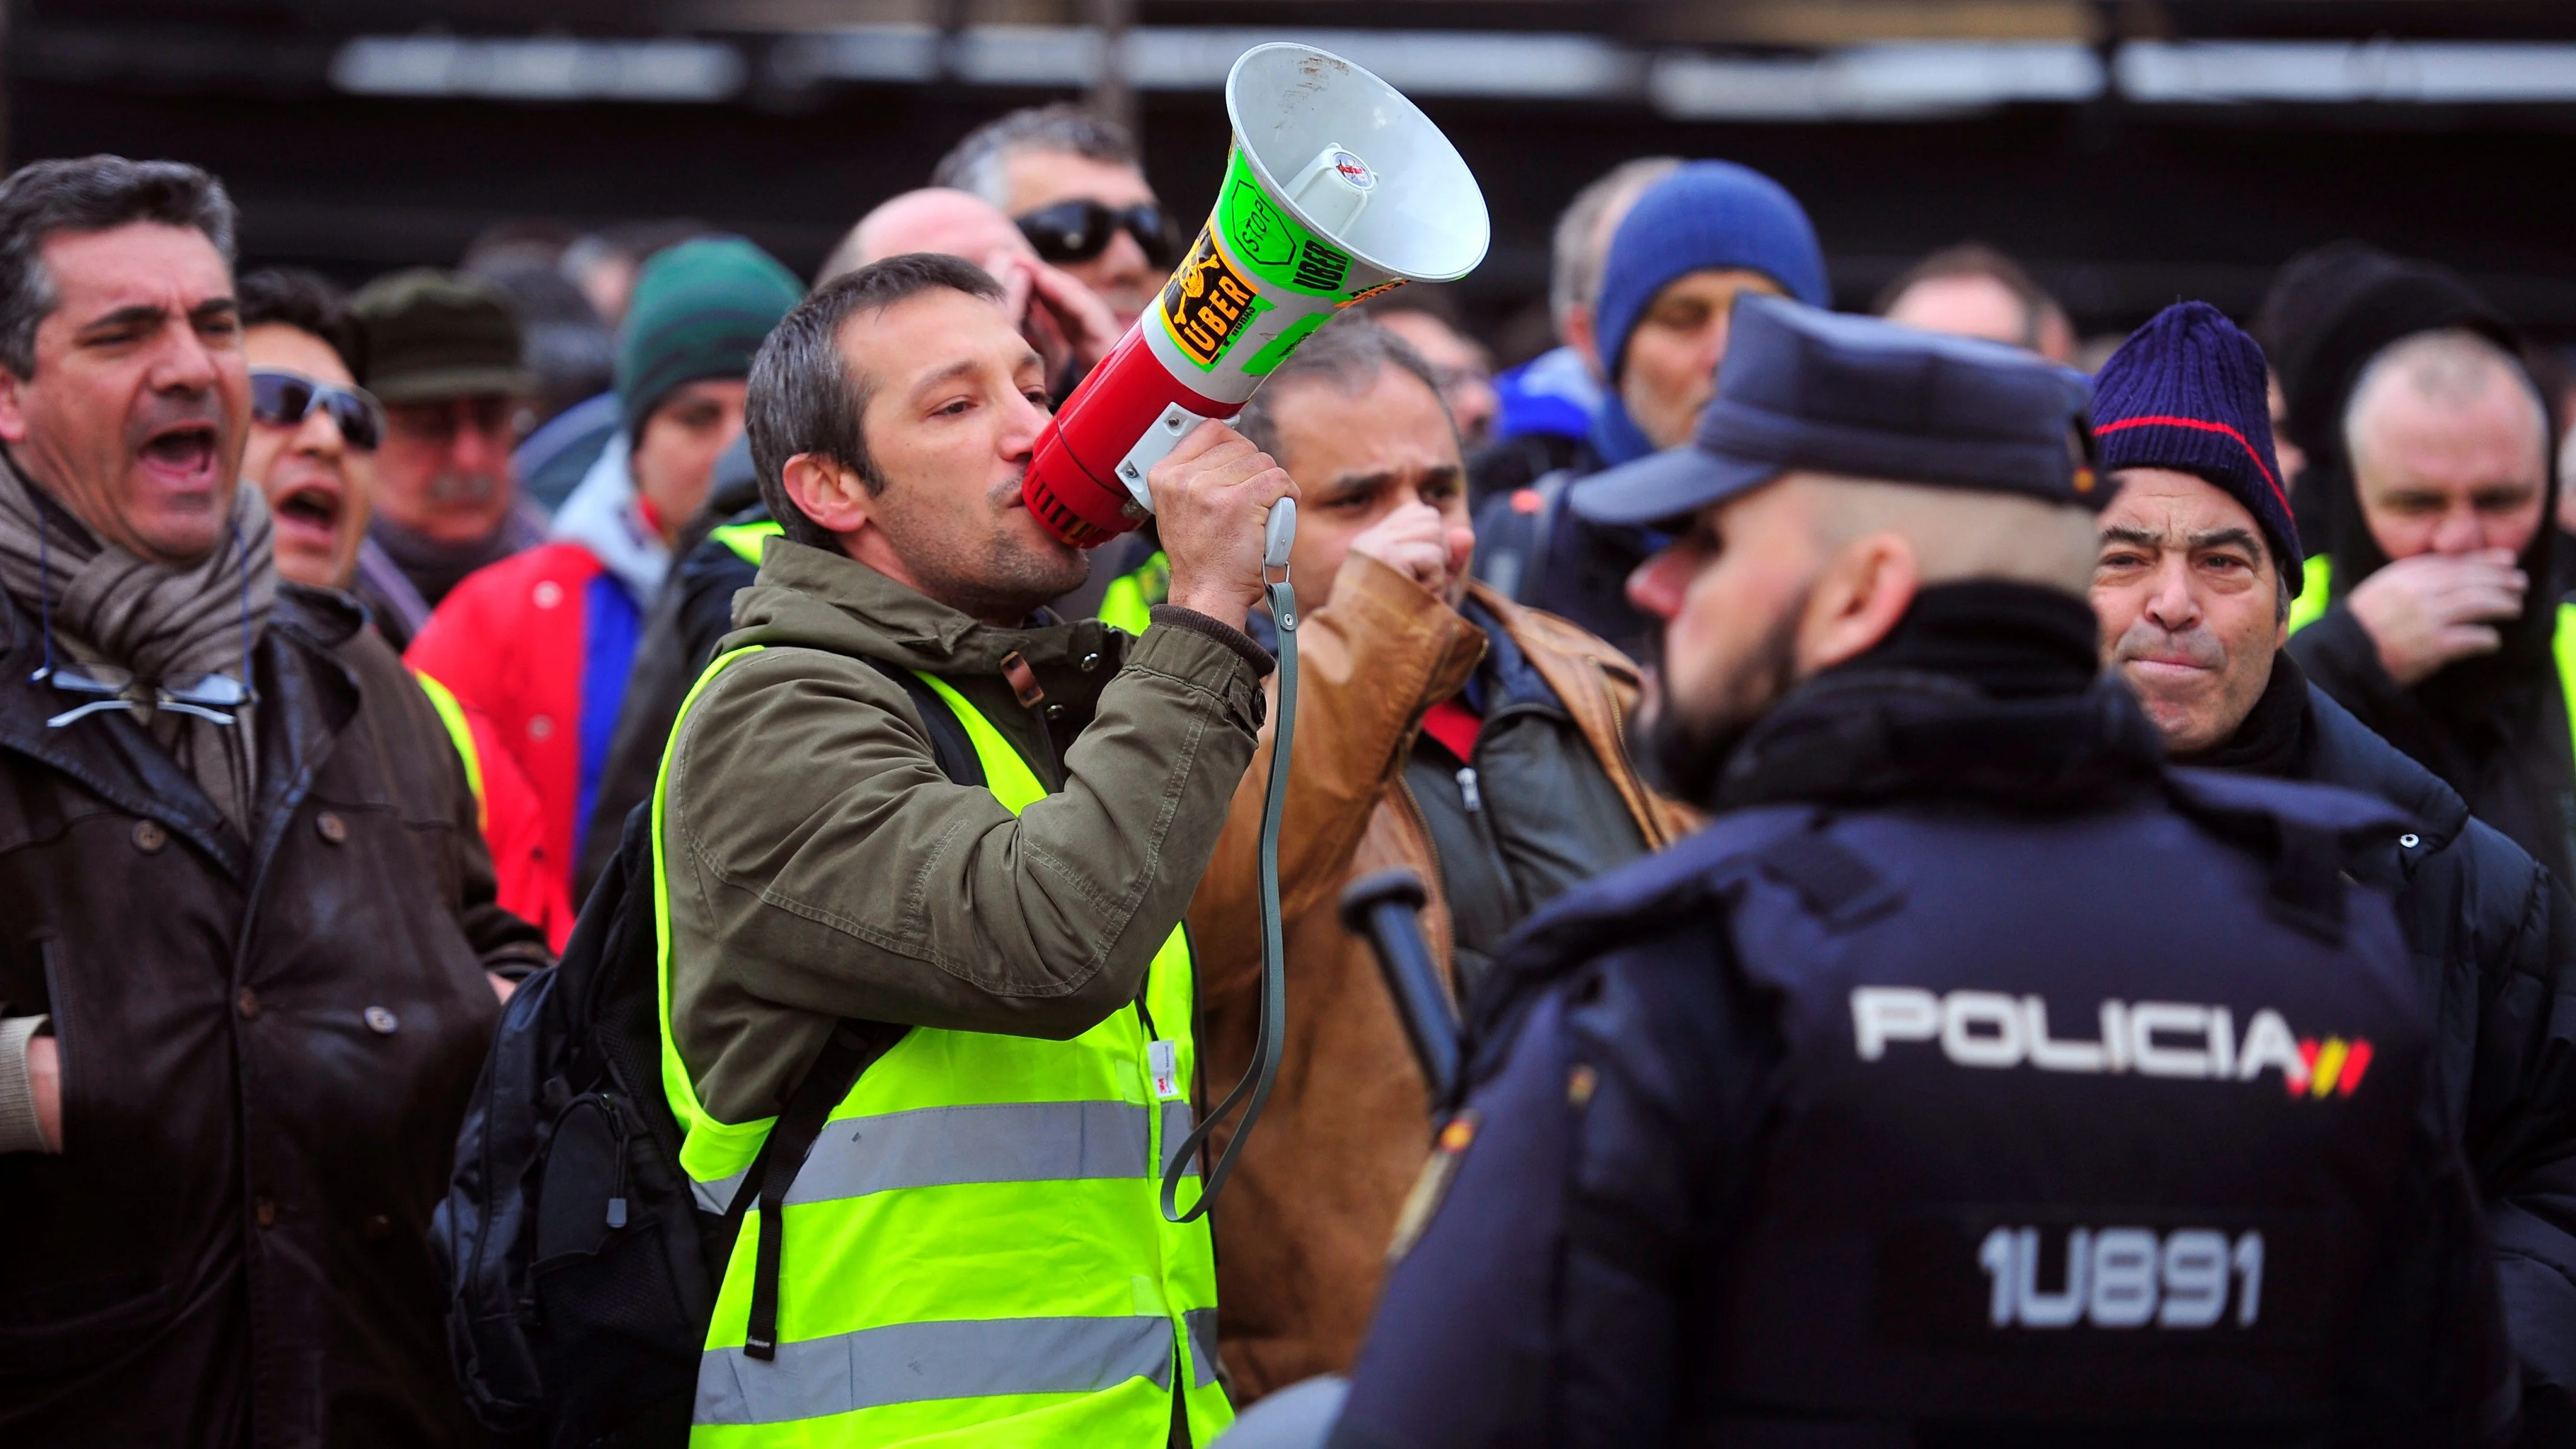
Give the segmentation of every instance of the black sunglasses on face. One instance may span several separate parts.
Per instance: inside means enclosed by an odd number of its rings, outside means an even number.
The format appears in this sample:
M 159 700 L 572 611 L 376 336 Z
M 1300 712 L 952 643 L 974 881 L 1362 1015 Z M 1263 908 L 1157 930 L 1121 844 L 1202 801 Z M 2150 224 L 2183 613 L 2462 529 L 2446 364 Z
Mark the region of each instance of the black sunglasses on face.
M 1069 200 L 1034 210 L 1014 220 L 1042 259 L 1050 264 L 1091 260 L 1103 253 L 1121 228 L 1134 238 L 1153 267 L 1168 268 L 1178 260 L 1178 241 L 1169 218 L 1151 201 L 1118 210 L 1096 200 Z
M 287 370 L 255 369 L 249 374 L 252 386 L 252 415 L 257 421 L 279 427 L 299 427 L 315 407 L 327 409 L 348 447 L 361 452 L 373 452 L 383 436 L 383 416 L 378 402 L 365 391 L 338 387 Z

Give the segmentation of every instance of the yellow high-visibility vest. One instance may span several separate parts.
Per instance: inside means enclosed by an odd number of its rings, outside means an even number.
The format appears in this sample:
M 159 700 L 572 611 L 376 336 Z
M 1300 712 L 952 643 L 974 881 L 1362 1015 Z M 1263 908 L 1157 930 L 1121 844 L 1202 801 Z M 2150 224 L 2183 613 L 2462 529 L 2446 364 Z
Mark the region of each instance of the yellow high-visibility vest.
M 1167 556 L 1158 550 L 1135 569 L 1113 580 L 1104 594 L 1098 616 L 1102 621 L 1131 634 L 1142 635 L 1150 624 L 1150 608 L 1169 598 L 1170 570 Z
M 476 803 L 478 831 L 488 835 L 489 825 L 485 786 L 478 748 L 468 719 L 459 701 L 447 687 L 426 673 L 414 671 L 414 677 L 427 696 L 461 759 L 469 788 Z
M 1208 1223 L 1169 1224 L 1158 1203 L 1159 1168 L 1192 1128 L 1194 969 L 1184 933 L 1177 927 L 1152 962 L 1140 1000 L 1069 1041 L 915 1027 L 860 1077 L 831 1114 L 772 1226 L 756 1206 L 747 1213 L 718 1296 L 700 1367 L 691 1441 L 699 1449 L 896 1445 L 936 1438 L 941 1445 L 1084 1445 L 1157 1449 L 1168 1441 L 1177 1387 L 1193 1443 L 1208 1444 L 1233 1418 L 1217 1376 L 1215 1271 Z M 722 1212 L 776 1119 L 724 1123 L 703 1109 L 673 1037 L 666 803 L 671 752 L 697 695 L 754 645 L 714 659 L 683 703 L 652 799 L 663 1085 L 684 1135 L 679 1159 L 702 1208 Z M 1016 814 L 1046 795 L 1038 776 L 998 730 L 945 681 L 921 676 L 967 732 L 995 797 Z M 774 1359 L 744 1353 L 759 1234 L 783 1228 Z M 1199 1195 L 1194 1173 L 1179 1186 L 1183 1208 Z
M 773 520 L 760 520 L 747 523 L 721 525 L 711 530 L 709 537 L 725 546 L 744 562 L 755 567 L 760 566 L 765 539 L 783 535 L 783 526 Z

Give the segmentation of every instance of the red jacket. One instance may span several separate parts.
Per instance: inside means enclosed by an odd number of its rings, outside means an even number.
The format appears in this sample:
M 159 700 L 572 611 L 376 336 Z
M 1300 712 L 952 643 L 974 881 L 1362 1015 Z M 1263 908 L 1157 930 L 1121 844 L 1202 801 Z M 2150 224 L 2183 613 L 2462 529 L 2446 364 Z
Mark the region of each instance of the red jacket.
M 404 657 L 414 669 L 441 682 L 494 725 L 501 750 L 514 760 L 533 789 L 541 815 L 544 862 L 568 896 L 582 831 L 600 772 L 604 768 L 640 625 L 640 611 L 622 583 L 578 543 L 555 542 L 515 555 L 471 574 L 449 593 L 415 638 Z
M 502 745 L 499 731 L 485 714 L 460 700 L 437 679 L 417 673 L 462 761 L 478 807 L 478 822 L 491 856 L 497 884 L 497 905 L 544 930 L 551 949 L 559 954 L 568 940 L 576 915 L 561 871 L 549 868 L 544 846 L 544 820 L 540 801 L 523 771 Z

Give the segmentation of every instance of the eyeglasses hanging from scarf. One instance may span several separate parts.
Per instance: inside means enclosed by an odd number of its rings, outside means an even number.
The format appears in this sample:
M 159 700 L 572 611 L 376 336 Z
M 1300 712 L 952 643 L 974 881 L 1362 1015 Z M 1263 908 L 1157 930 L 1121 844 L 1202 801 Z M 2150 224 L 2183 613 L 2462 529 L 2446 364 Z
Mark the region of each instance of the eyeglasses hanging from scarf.
M 245 545 L 237 523 L 228 526 L 228 535 L 240 565 L 242 667 L 240 679 L 211 672 L 175 680 L 139 681 L 131 670 L 111 665 L 57 666 L 52 629 L 48 523 L 39 509 L 39 599 L 44 661 L 29 679 L 76 696 L 91 696 L 90 700 L 47 718 L 47 728 L 60 729 L 96 713 L 116 708 L 166 710 L 228 726 L 237 724 L 239 710 L 257 704 L 257 692 L 248 685 L 251 670 L 250 573 Z

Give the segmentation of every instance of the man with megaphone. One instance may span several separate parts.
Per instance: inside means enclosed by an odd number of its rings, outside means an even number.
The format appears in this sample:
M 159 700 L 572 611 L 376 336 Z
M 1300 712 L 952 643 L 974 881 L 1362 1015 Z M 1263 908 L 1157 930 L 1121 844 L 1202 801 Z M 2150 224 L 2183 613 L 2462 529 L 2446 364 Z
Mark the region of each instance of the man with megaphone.
M 653 799 L 665 1089 L 684 1136 L 678 1158 L 701 1202 L 717 1211 L 758 1178 L 706 1342 L 692 1420 L 736 1443 L 883 1443 L 953 1433 L 1012 1443 L 1206 1444 L 1231 1418 L 1214 1361 L 1214 1272 L 1207 1221 L 1169 1222 L 1156 1183 L 1193 1124 L 1195 980 L 1181 917 L 1252 755 L 1271 658 L 1241 630 L 1260 589 L 1265 516 L 1297 488 L 1272 460 L 1220 423 L 1197 428 L 1148 477 L 1174 582 L 1141 637 L 1040 612 L 1085 576 L 1086 557 L 1042 528 L 1022 502 L 1022 479 L 1049 418 L 1043 364 L 1004 311 L 1002 286 L 962 259 L 914 253 L 872 264 L 822 286 L 772 333 L 751 374 L 747 425 L 761 492 L 782 528 L 735 608 L 736 629 L 683 706 Z M 758 1164 L 764 1140 L 823 1073 L 843 1089 L 802 1164 Z

